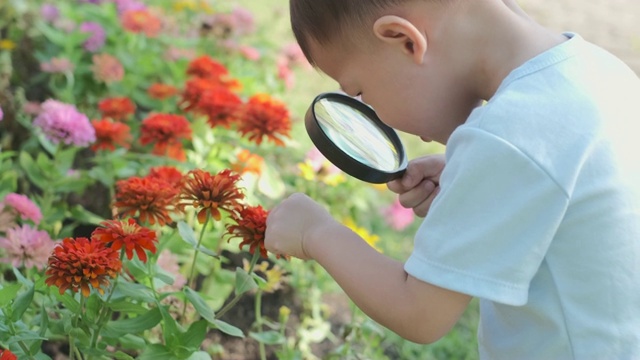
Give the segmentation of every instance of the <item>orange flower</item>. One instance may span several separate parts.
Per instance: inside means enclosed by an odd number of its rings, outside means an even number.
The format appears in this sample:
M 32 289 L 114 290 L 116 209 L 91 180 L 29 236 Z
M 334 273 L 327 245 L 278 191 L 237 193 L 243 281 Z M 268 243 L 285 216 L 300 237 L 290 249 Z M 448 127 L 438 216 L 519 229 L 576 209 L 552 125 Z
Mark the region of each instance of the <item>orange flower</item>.
M 269 140 L 280 146 L 284 146 L 284 143 L 278 136 L 290 137 L 289 133 L 291 129 L 291 124 L 287 108 L 281 103 L 276 101 L 264 93 L 250 98 L 248 103 L 244 107 L 238 129 L 243 136 L 248 136 L 249 140 L 254 141 L 260 145 L 264 136 Z
M 57 286 L 61 295 L 69 288 L 74 292 L 81 291 L 83 296 L 87 297 L 91 294 L 89 285 L 104 295 L 103 286 L 110 286 L 109 278 L 115 278 L 121 269 L 122 264 L 118 253 L 113 247 L 107 247 L 105 243 L 88 239 L 83 237 L 75 238 L 66 238 L 54 248 L 53 254 L 49 257 L 45 283 L 50 286 Z
M 238 109 L 239 109 L 242 104 L 242 100 L 235 94 L 228 89 L 223 87 L 218 87 L 205 92 L 199 97 L 196 107 L 196 111 L 208 117 L 208 122 L 211 127 L 221 126 L 227 128 L 229 127 L 232 121 L 236 119 Z
M 127 258 L 132 259 L 134 250 L 142 262 L 146 264 L 147 258 L 145 250 L 148 250 L 155 254 L 156 250 L 155 243 L 158 241 L 155 232 L 147 228 L 142 227 L 136 223 L 135 219 L 129 218 L 128 221 L 120 220 L 108 220 L 101 223 L 102 227 L 97 227 L 91 235 L 92 239 L 100 241 L 108 245 L 116 251 L 124 247 Z
M 131 32 L 138 33 L 143 33 L 149 37 L 154 37 L 158 35 L 162 26 L 161 20 L 146 9 L 141 9 L 137 10 L 128 10 L 123 13 L 121 17 L 121 22 L 124 29 Z
M 264 160 L 261 156 L 252 153 L 246 149 L 242 149 L 237 155 L 237 161 L 232 164 L 232 170 L 236 172 L 241 173 L 251 172 L 260 175 L 262 172 L 264 165 Z
M 240 250 L 245 245 L 250 245 L 249 252 L 254 255 L 255 250 L 259 249 L 261 256 L 267 259 L 267 251 L 264 244 L 266 225 L 266 220 L 269 213 L 260 206 L 251 207 L 249 206 L 241 209 L 239 213 L 232 215 L 232 219 L 237 223 L 235 225 L 231 224 L 226 225 L 227 233 L 230 237 L 228 241 L 232 238 L 241 238 L 243 239 L 239 246 Z
M 197 108 L 198 103 L 200 98 L 207 92 L 215 89 L 221 86 L 219 83 L 211 81 L 207 79 L 197 78 L 192 78 L 187 81 L 184 88 L 182 95 L 182 101 L 181 103 L 185 111 L 191 111 Z
M 191 139 L 191 131 L 190 124 L 185 117 L 178 115 L 157 113 L 149 116 L 142 121 L 140 141 L 143 146 L 153 142 L 154 146 L 152 154 L 169 156 L 178 160 L 185 160 L 185 156 L 182 147 L 181 139 Z
M 175 207 L 180 189 L 168 185 L 165 181 L 154 178 L 148 178 L 132 177 L 125 180 L 121 180 L 116 183 L 116 192 L 114 205 L 118 210 L 119 215 L 123 217 L 139 215 L 140 221 L 149 223 L 152 225 L 156 223 L 162 226 L 173 221 L 168 213 L 179 210 Z
M 129 125 L 117 122 L 113 122 L 107 119 L 101 120 L 93 120 L 92 123 L 96 133 L 96 142 L 92 144 L 91 148 L 94 152 L 102 149 L 114 151 L 116 146 L 120 146 L 128 149 L 130 145 L 131 137 Z
M 10 351 L 11 350 L 5 349 L 7 350 L 1 350 L 0 353 L 0 360 L 17 360 L 17 356 Z
M 181 210 L 190 205 L 199 210 L 197 215 L 199 223 L 205 223 L 208 212 L 216 220 L 221 220 L 220 208 L 232 214 L 238 212 L 242 207 L 240 201 L 244 199 L 244 194 L 238 189 L 236 184 L 239 180 L 240 176 L 230 170 L 226 169 L 215 175 L 199 169 L 196 169 L 189 172 L 186 177 L 185 184 L 180 195 L 180 205 Z
M 94 74 L 94 78 L 99 81 L 102 81 L 106 83 L 117 82 L 122 80 L 124 76 L 124 67 L 117 58 L 111 55 L 107 54 L 97 54 L 92 57 L 93 64 L 92 69 Z
M 152 98 L 162 100 L 169 98 L 177 94 L 179 90 L 175 87 L 167 84 L 157 83 L 153 83 L 147 90 L 148 95 Z
M 179 170 L 174 167 L 170 166 L 160 166 L 151 168 L 149 174 L 145 177 L 155 179 L 167 182 L 171 186 L 177 188 L 181 187 L 183 182 L 183 174 Z
M 201 78 L 208 78 L 219 79 L 229 75 L 228 69 L 222 64 L 214 60 L 208 56 L 204 55 L 197 58 L 191 61 L 188 66 L 186 73 L 189 75 Z
M 98 104 L 99 109 L 103 115 L 103 117 L 107 117 L 111 118 L 116 121 L 120 121 L 124 120 L 131 115 L 135 113 L 136 107 L 134 103 L 129 98 L 125 97 L 114 97 L 101 100 Z

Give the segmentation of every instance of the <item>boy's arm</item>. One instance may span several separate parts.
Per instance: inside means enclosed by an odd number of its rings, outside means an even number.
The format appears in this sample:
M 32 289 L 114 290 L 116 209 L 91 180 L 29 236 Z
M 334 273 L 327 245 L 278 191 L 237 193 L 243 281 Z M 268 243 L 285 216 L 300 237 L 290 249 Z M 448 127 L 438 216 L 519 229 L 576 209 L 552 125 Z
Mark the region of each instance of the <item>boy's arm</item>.
M 295 194 L 274 209 L 268 219 L 265 243 L 269 251 L 291 255 L 305 259 L 312 258 L 325 268 L 353 301 L 370 317 L 408 340 L 419 343 L 432 343 L 447 333 L 463 313 L 471 298 L 467 295 L 454 292 L 423 282 L 407 274 L 404 270 L 402 263 L 377 252 L 355 233 L 337 222 L 322 208 L 311 199 L 301 194 Z

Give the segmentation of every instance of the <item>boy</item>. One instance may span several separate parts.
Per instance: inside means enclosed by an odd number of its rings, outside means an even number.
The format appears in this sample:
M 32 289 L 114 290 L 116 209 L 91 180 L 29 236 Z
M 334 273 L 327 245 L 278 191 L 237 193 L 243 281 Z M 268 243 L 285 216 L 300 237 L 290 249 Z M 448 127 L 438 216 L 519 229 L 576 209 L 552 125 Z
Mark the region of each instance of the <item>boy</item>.
M 425 218 L 415 238 L 414 251 L 404 264 L 376 252 L 359 237 L 333 219 L 321 206 L 302 194 L 293 195 L 274 208 L 267 219 L 266 246 L 269 251 L 318 261 L 337 281 L 353 301 L 373 319 L 411 341 L 429 344 L 446 334 L 462 314 L 472 297 L 480 298 L 479 357 L 489 359 L 640 359 L 640 198 L 636 190 L 640 183 L 634 130 L 640 117 L 640 79 L 618 59 L 574 34 L 556 34 L 535 23 L 510 0 L 291 0 L 291 22 L 297 39 L 310 62 L 337 81 L 345 92 L 371 105 L 383 121 L 394 128 L 447 145 L 446 154 L 412 160 L 404 177 L 387 185 L 400 195 L 401 203 Z

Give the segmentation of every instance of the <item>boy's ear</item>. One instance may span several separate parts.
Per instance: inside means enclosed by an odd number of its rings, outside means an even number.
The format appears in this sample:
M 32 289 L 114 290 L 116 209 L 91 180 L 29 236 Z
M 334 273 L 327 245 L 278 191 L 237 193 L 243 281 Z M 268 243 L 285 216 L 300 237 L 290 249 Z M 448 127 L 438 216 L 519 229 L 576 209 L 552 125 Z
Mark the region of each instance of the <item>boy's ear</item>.
M 393 15 L 385 15 L 376 20 L 373 26 L 373 30 L 376 37 L 384 42 L 394 45 L 400 46 L 402 51 L 406 54 L 411 56 L 416 64 L 422 64 L 427 50 L 427 40 L 426 35 L 420 32 L 413 23 L 401 17 Z

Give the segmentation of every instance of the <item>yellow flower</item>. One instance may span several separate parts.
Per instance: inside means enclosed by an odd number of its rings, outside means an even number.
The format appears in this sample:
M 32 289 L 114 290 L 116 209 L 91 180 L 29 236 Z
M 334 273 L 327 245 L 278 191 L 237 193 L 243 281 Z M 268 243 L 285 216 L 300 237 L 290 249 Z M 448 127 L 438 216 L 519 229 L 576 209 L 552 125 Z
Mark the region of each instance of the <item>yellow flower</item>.
M 343 173 L 336 172 L 332 172 L 328 171 L 330 164 L 327 160 L 320 170 L 316 172 L 314 169 L 314 166 L 311 160 L 307 160 L 304 162 L 298 164 L 298 168 L 303 178 L 308 181 L 314 181 L 318 180 L 330 186 L 336 186 L 346 181 L 346 179 Z
M 16 46 L 15 42 L 14 42 L 11 40 L 6 39 L 2 39 L 1 41 L 0 39 L 0 49 L 3 50 L 13 50 Z
M 382 252 L 382 250 L 377 244 L 380 240 L 379 236 L 370 233 L 364 228 L 359 226 L 350 218 L 349 218 L 345 220 L 344 219 L 343 224 L 353 231 L 358 235 L 364 239 L 368 244 L 379 252 Z

